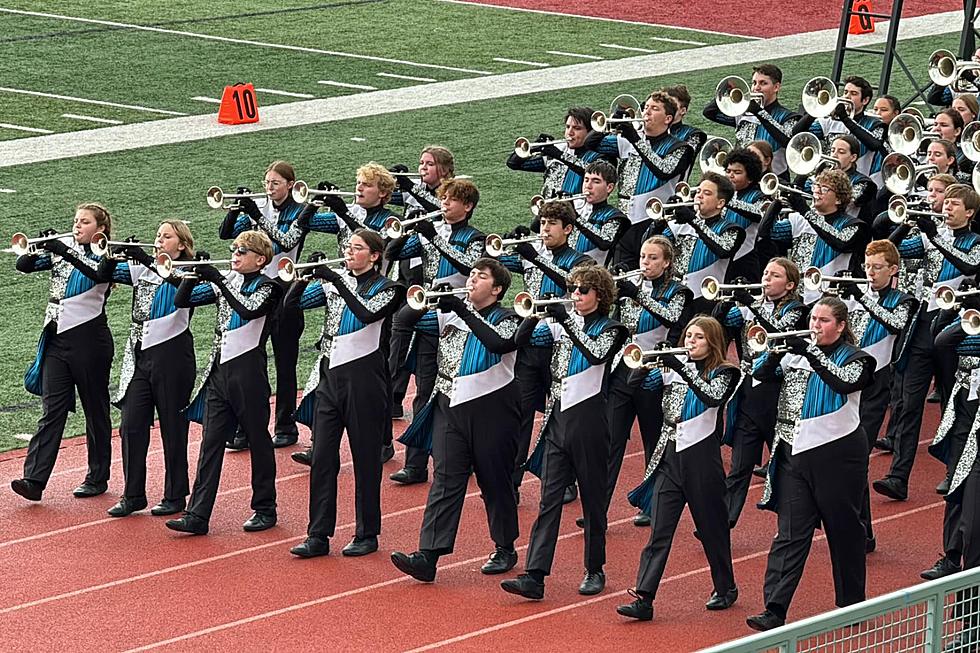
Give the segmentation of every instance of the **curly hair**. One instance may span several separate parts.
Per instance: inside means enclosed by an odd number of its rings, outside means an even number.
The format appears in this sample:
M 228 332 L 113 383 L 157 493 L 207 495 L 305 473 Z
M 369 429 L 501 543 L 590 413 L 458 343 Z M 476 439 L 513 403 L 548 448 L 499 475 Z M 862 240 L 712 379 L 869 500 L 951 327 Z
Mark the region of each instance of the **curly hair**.
M 728 155 L 725 162 L 726 168 L 734 164 L 742 164 L 750 183 L 755 183 L 759 182 L 763 175 L 763 165 L 758 155 L 744 147 L 734 147 Z
M 598 310 L 603 314 L 608 314 L 611 307 L 617 297 L 617 289 L 611 275 L 607 269 L 594 263 L 579 265 L 572 269 L 568 276 L 569 285 L 588 285 L 596 290 L 598 301 Z
M 384 198 L 389 198 L 394 190 L 396 184 L 393 176 L 385 167 L 378 163 L 373 161 L 359 167 L 356 172 L 356 176 L 368 183 L 373 183 L 377 185 L 379 191 Z
M 825 185 L 835 193 L 840 207 L 845 207 L 851 202 L 853 189 L 847 173 L 835 169 L 820 172 L 814 179 L 814 184 Z

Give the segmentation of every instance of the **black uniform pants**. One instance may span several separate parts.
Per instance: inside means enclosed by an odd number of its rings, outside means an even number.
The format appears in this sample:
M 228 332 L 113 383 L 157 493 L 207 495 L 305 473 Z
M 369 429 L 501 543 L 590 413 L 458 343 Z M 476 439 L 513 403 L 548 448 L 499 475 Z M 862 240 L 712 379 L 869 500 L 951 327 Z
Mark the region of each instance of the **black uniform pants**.
M 255 349 L 224 363 L 216 364 L 207 382 L 202 441 L 194 485 L 187 512 L 206 521 L 210 519 L 218 489 L 224 455 L 225 435 L 234 429 L 236 424 L 240 424 L 249 445 L 251 462 L 252 509 L 257 513 L 276 514 L 276 464 L 274 451 L 268 428 L 270 417 L 269 397 L 271 393 L 267 373 L 267 359 L 263 351 Z
M 434 388 L 437 371 L 437 360 L 438 336 L 417 331 L 415 339 L 415 361 L 416 395 L 413 401 L 413 419 L 421 410 L 430 398 Z M 406 447 L 404 468 L 416 470 L 427 470 L 429 455 L 425 450 L 414 447 Z
M 519 535 L 517 508 L 511 481 L 517 445 L 517 428 L 520 422 L 519 391 L 515 381 L 489 394 L 453 407 L 445 395 L 437 393 L 433 429 L 433 451 L 434 473 L 423 518 L 418 547 L 442 555 L 453 552 L 470 473 L 474 473 L 486 508 L 490 537 L 497 546 L 510 547 Z
M 114 350 L 113 341 L 103 316 L 60 334 L 55 333 L 54 325 L 50 325 L 42 367 L 42 414 L 36 431 L 29 444 L 24 466 L 24 478 L 46 486 L 54 467 L 63 435 L 68 413 L 75 410 L 75 397 L 76 387 L 85 416 L 88 469 L 85 482 L 100 483 L 108 481 L 110 475 L 111 453 L 111 425 L 109 419 L 109 376 Z
M 930 328 L 930 321 L 934 314 L 930 313 L 928 320 L 920 316 L 913 325 L 914 330 L 908 340 L 906 354 L 908 361 L 903 376 L 902 411 L 897 415 L 898 419 L 895 430 L 894 453 L 891 466 L 887 476 L 899 479 L 907 484 L 916 455 L 926 397 L 933 375 L 933 338 Z M 942 391 L 944 398 L 948 398 L 948 390 Z
M 608 463 L 607 493 L 605 506 L 607 513 L 617 483 L 634 420 L 638 419 L 643 446 L 645 463 L 649 461 L 663 427 L 662 390 L 648 391 L 638 387 L 631 387 L 627 383 L 630 370 L 621 361 L 610 378 L 607 406 L 610 437 L 610 453 Z
M 187 446 L 189 423 L 182 410 L 189 403 L 195 380 L 196 371 L 194 345 L 190 330 L 172 339 L 136 353 L 135 371 L 121 403 L 122 413 L 120 428 L 125 486 L 123 496 L 132 499 L 145 499 L 147 467 L 146 461 L 155 409 L 159 417 L 165 464 L 164 500 L 184 500 L 189 493 Z
M 711 572 L 713 588 L 720 596 L 735 588 L 730 535 L 724 498 L 724 473 L 718 437 L 708 436 L 700 442 L 680 452 L 676 452 L 676 442 L 669 441 L 657 471 L 654 482 L 651 517 L 651 535 L 648 543 L 641 553 L 636 590 L 655 597 L 665 569 L 673 538 L 685 505 L 689 505 Z
M 951 482 L 958 462 L 963 452 L 978 409 L 978 400 L 969 400 L 969 388 L 963 388 L 951 398 L 954 414 L 953 422 L 946 436 L 948 443 L 946 480 Z M 965 481 L 947 500 L 944 507 L 943 532 L 943 545 L 944 555 L 953 562 L 959 563 L 963 550 L 962 508 L 963 504 L 963 496 L 961 492 L 965 486 Z
M 551 381 L 550 361 L 552 352 L 551 348 L 543 347 L 523 346 L 518 352 L 515 368 L 515 375 L 520 391 L 520 403 L 521 417 L 513 480 L 514 487 L 520 487 L 524 474 L 523 468 L 529 453 L 533 431 L 536 409 L 543 405 L 544 397 L 550 387 Z
M 634 270 L 638 268 L 640 251 L 646 232 L 653 220 L 646 219 L 631 225 L 626 231 L 617 244 L 613 253 L 612 264 L 627 270 Z
M 403 301 L 402 306 L 393 316 L 391 330 L 389 368 L 392 378 L 392 405 L 401 404 L 406 395 L 408 385 L 412 372 L 403 368 L 410 345 L 412 334 L 412 329 L 417 320 L 418 313 L 407 307 Z M 418 265 L 411 267 L 409 260 L 403 260 L 399 262 L 399 272 L 398 279 L 406 288 L 412 285 L 423 283 L 422 266 Z M 402 308 L 416 315 L 409 321 L 406 314 L 402 314 Z
M 275 360 L 276 376 L 276 400 L 275 433 L 282 435 L 293 435 L 298 433 L 295 416 L 297 400 L 297 367 L 299 351 L 299 342 L 305 326 L 304 312 L 300 309 L 290 310 L 282 306 L 275 316 L 270 335 Z
M 881 429 L 891 396 L 892 365 L 887 365 L 873 375 L 871 383 L 862 391 L 860 409 L 859 407 L 861 423 L 867 436 L 869 456 Z M 866 486 L 862 507 L 862 520 L 865 525 L 866 536 L 869 540 L 874 537 L 873 532 L 870 498 L 870 488 Z
M 606 502 L 608 473 L 605 465 L 595 463 L 609 458 L 609 439 L 605 401 L 600 395 L 579 403 L 564 412 L 560 410 L 560 401 L 555 402 L 545 436 L 541 481 L 542 485 L 538 516 L 532 528 L 527 556 L 526 570 L 550 575 L 560 526 L 565 488 L 577 481 L 579 487 L 584 519 L 584 561 L 586 572 L 600 572 L 605 562 Z
M 865 600 L 866 574 L 865 527 L 861 520 L 861 505 L 867 483 L 868 456 L 866 435 L 860 427 L 849 435 L 807 451 L 792 456 L 789 445 L 782 443 L 777 447 L 775 490 L 777 494 L 778 532 L 771 545 L 764 584 L 765 607 L 784 618 L 800 581 L 815 530 L 822 522 L 829 546 L 834 580 L 836 606 L 843 607 Z
M 773 439 L 779 389 L 777 383 L 765 382 L 754 385 L 754 379 L 748 377 L 741 386 L 736 419 L 732 434 L 732 447 L 731 468 L 725 480 L 726 502 L 729 527 L 733 528 L 737 522 L 744 507 L 751 482 L 753 469 L 762 462 L 763 446 L 771 448 Z
M 340 449 L 342 433 L 346 429 L 352 456 L 355 484 L 356 538 L 377 537 L 381 526 L 380 488 L 381 482 L 381 449 L 386 430 L 386 424 L 390 424 L 389 393 L 385 361 L 381 352 L 377 351 L 370 355 L 329 370 L 327 361 L 321 361 L 320 382 L 316 389 L 311 471 L 308 536 L 326 539 L 334 535 L 336 525 L 338 476 L 340 469 Z

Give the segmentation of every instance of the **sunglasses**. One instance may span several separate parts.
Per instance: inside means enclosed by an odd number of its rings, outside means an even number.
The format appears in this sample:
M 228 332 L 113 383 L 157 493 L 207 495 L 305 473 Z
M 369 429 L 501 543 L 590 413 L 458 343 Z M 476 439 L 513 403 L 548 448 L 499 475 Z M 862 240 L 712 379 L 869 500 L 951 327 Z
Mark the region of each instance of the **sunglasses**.
M 242 256 L 254 251 L 244 246 L 239 246 L 231 245 L 228 250 L 233 254 L 238 254 Z
M 576 291 L 581 295 L 587 295 L 592 291 L 593 287 L 589 285 L 568 285 L 567 290 L 569 294 L 575 293 Z

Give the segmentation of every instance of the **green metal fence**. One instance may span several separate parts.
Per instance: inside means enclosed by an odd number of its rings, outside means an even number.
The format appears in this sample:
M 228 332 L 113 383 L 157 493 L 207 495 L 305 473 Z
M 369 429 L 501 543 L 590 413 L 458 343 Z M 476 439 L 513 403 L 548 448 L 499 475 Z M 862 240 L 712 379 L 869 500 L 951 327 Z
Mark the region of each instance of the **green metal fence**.
M 703 650 L 698 653 L 938 653 L 946 651 L 957 653 L 980 653 L 980 568 L 974 568 L 950 576 L 897 591 L 858 604 L 819 615 L 766 632 Z

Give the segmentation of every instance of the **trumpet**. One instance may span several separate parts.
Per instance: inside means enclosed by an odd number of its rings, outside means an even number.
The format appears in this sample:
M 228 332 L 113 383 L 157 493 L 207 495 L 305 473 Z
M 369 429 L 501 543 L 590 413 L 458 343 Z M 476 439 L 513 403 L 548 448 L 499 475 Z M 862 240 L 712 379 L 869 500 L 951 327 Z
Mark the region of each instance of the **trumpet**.
M 192 267 L 202 265 L 217 265 L 232 264 L 232 259 L 218 260 L 200 260 L 174 261 L 167 253 L 161 253 L 156 257 L 155 264 L 155 268 L 158 275 L 163 278 L 169 278 L 175 268 Z
M 37 248 L 34 246 L 40 243 L 53 240 L 58 240 L 63 238 L 72 237 L 74 233 L 68 232 L 69 233 L 56 234 L 49 236 L 29 238 L 23 233 L 15 233 L 11 238 L 11 244 L 10 248 L 4 251 L 8 253 L 13 253 L 19 256 L 37 253 Z
M 788 167 L 794 174 L 808 176 L 814 173 L 821 165 L 826 164 L 834 168 L 839 167 L 839 162 L 833 157 L 823 154 L 820 142 L 816 135 L 809 132 L 802 132 L 792 137 L 787 145 L 786 152 L 786 159 Z
M 112 248 L 137 247 L 144 249 L 156 249 L 156 244 L 127 241 L 110 241 L 104 233 L 97 233 L 92 239 L 90 246 L 93 253 L 98 256 L 104 256 L 110 253 Z
M 246 193 L 232 194 L 226 193 L 220 188 L 216 186 L 211 186 L 206 193 L 206 200 L 209 207 L 213 209 L 218 209 L 229 210 L 241 207 L 233 203 L 224 206 L 224 200 L 235 200 L 249 198 L 266 198 L 269 196 L 265 193 Z
M 973 309 L 968 309 L 961 317 L 961 326 L 968 335 L 980 335 L 980 311 Z
M 764 101 L 762 93 L 752 93 L 749 86 L 745 80 L 738 76 L 729 76 L 722 79 L 716 87 L 715 102 L 721 112 L 730 117 L 738 117 L 744 114 L 748 109 L 750 100 L 754 99 L 760 104 Z
M 638 269 L 629 271 L 613 276 L 612 279 L 614 282 L 619 281 L 623 281 L 632 280 L 636 278 L 642 277 L 643 273 L 643 269 Z
M 356 197 L 356 192 L 334 190 L 322 190 L 310 188 L 309 183 L 299 180 L 294 183 L 291 193 L 292 199 L 299 204 L 313 203 L 316 198 L 321 198 L 327 196 Z
M 762 325 L 754 325 L 746 331 L 746 338 L 747 344 L 750 350 L 757 354 L 768 351 L 773 354 L 786 352 L 789 348 L 773 346 L 773 341 L 778 340 L 784 340 L 791 337 L 810 337 L 811 343 L 815 341 L 815 333 L 809 330 L 802 330 L 768 333 Z
M 515 140 L 514 153 L 520 158 L 525 159 L 530 157 L 535 154 L 535 150 L 548 146 L 568 143 L 568 139 L 561 139 L 542 142 L 533 142 L 526 138 L 522 137 Z
M 842 104 L 846 107 L 849 114 L 853 117 L 854 109 L 853 103 L 849 99 L 839 97 L 836 86 L 833 81 L 826 77 L 818 76 L 807 82 L 802 93 L 802 105 L 805 112 L 812 117 L 819 119 L 831 116 L 836 109 L 838 105 Z
M 635 369 L 661 367 L 661 358 L 668 355 L 677 356 L 685 356 L 689 354 L 689 350 L 685 348 L 665 348 L 661 349 L 643 350 L 637 343 L 630 343 L 624 348 L 622 358 L 624 363 L 628 368 Z
M 882 164 L 882 178 L 885 185 L 891 192 L 897 195 L 907 195 L 913 188 L 916 181 L 920 176 L 934 173 L 938 168 L 933 164 L 916 165 L 910 157 L 894 151 L 886 157 Z
M 645 209 L 646 215 L 651 219 L 655 221 L 667 220 L 666 213 L 682 207 L 693 207 L 696 203 L 692 200 L 677 202 L 664 202 L 656 197 L 651 197 L 647 202 Z
M 749 291 L 762 289 L 764 284 L 741 284 L 737 283 L 733 284 L 726 284 L 720 283 L 714 276 L 709 276 L 704 278 L 701 285 L 701 292 L 703 297 L 710 301 L 721 301 L 733 298 L 731 294 L 738 290 L 745 290 Z
M 720 137 L 710 137 L 703 146 L 699 155 L 699 166 L 703 174 L 710 171 L 725 174 L 725 166 L 727 158 L 732 149 L 732 145 L 727 139 Z
M 594 131 L 606 133 L 611 133 L 616 130 L 612 127 L 618 124 L 629 123 L 633 123 L 634 128 L 639 129 L 642 127 L 642 120 L 637 119 L 634 113 L 627 111 L 627 117 L 623 118 L 617 118 L 607 117 L 602 111 L 596 111 L 591 115 L 590 125 Z
M 908 203 L 905 197 L 899 195 L 892 198 L 889 202 L 887 212 L 890 221 L 896 224 L 907 224 L 914 227 L 915 221 L 908 219 L 912 216 L 923 216 L 931 218 L 944 217 L 942 213 L 938 213 L 916 209 L 912 209 L 908 208 Z
M 495 258 L 501 256 L 505 251 L 509 247 L 524 243 L 532 243 L 541 241 L 540 235 L 533 235 L 522 238 L 504 239 L 499 234 L 489 234 L 486 239 L 485 244 L 485 248 L 488 256 Z
M 467 295 L 469 291 L 465 288 L 460 288 L 443 291 L 434 291 L 430 289 L 426 289 L 419 285 L 413 285 L 408 289 L 406 298 L 409 306 L 414 310 L 433 309 L 438 305 L 438 298 L 456 295 Z
M 956 92 L 964 92 L 969 89 L 961 83 L 964 73 L 971 70 L 980 70 L 980 63 L 964 60 L 958 60 L 955 54 L 948 50 L 940 49 L 931 54 L 928 65 L 928 73 L 931 80 L 938 86 L 953 86 L 952 90 Z
M 587 198 L 585 193 L 545 199 L 542 195 L 536 195 L 531 198 L 530 206 L 532 215 L 537 216 L 544 204 L 558 202 L 570 202 L 574 203 Z
M 426 213 L 417 217 L 406 220 L 400 220 L 399 218 L 392 216 L 386 219 L 384 225 L 385 236 L 393 239 L 401 237 L 404 233 L 406 228 L 418 223 L 429 220 L 433 220 L 444 216 L 444 212 L 441 210 Z
M 968 159 L 975 162 L 980 162 L 980 122 L 974 121 L 966 125 L 963 130 L 960 140 L 960 148 L 964 156 Z
M 871 283 L 869 279 L 858 277 L 854 277 L 849 274 L 843 274 L 840 276 L 832 276 L 824 275 L 820 269 L 814 265 L 805 270 L 802 276 L 804 288 L 809 291 L 824 291 L 823 284 L 827 282 L 828 286 L 826 292 L 836 293 L 836 286 L 829 285 L 848 282 L 860 285 L 866 285 Z
M 674 194 L 681 198 L 684 201 L 689 201 L 693 200 L 695 192 L 687 182 L 680 181 L 676 183 L 674 190 Z
M 950 286 L 945 285 L 937 288 L 934 293 L 936 304 L 941 310 L 954 310 L 960 308 L 960 300 L 964 297 L 980 294 L 980 289 L 964 290 L 957 290 Z
M 792 186 L 788 186 L 781 184 L 778 176 L 773 173 L 766 173 L 760 181 L 760 190 L 764 195 L 775 198 L 779 198 L 783 192 L 797 194 L 809 200 L 813 199 L 813 195 Z
M 540 317 L 544 317 L 547 305 L 563 304 L 570 309 L 574 305 L 574 300 L 557 298 L 547 299 L 534 299 L 530 293 L 526 292 L 522 292 L 515 296 L 513 307 L 515 311 L 520 317 L 525 318 L 533 316 Z
M 290 257 L 283 257 L 277 265 L 277 275 L 280 280 L 288 283 L 298 279 L 309 279 L 311 275 L 297 274 L 297 271 L 302 270 L 315 268 L 321 266 L 329 266 L 337 264 L 341 264 L 346 260 L 343 257 L 335 259 L 326 259 L 304 263 L 295 263 Z

